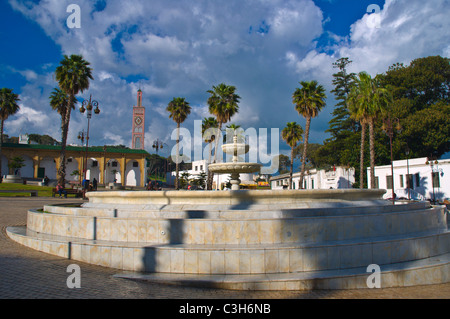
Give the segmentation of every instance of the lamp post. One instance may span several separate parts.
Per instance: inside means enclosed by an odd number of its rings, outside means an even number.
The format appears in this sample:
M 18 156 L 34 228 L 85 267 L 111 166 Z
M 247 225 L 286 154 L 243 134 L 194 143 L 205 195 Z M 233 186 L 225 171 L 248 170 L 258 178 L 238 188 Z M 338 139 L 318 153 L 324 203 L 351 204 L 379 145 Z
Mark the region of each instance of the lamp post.
M 92 95 L 90 95 L 90 99 L 88 100 L 84 100 L 79 110 L 83 115 L 87 110 L 87 115 L 88 123 L 86 137 L 85 159 L 85 163 L 83 171 L 84 179 L 85 183 L 86 182 L 87 172 L 87 157 L 89 141 L 89 136 L 90 120 L 92 117 L 92 110 L 96 114 L 100 114 L 100 110 L 98 107 L 98 102 L 94 100 L 92 100 Z M 84 185 L 83 190 L 83 198 L 85 198 L 86 188 L 87 190 L 87 185 Z M 93 109 L 95 107 L 94 111 Z
M 408 192 L 408 200 L 410 200 L 411 199 L 410 194 L 410 187 L 411 185 L 410 180 L 409 163 L 409 155 L 410 151 L 408 147 L 407 147 L 405 152 L 407 156 L 407 174 L 406 181 Z
M 158 139 L 153 142 L 152 148 L 156 149 L 156 152 L 157 154 L 159 149 L 163 149 L 163 145 L 164 145 L 168 146 L 166 145 L 168 144 L 164 143 Z
M 431 177 L 433 192 L 433 204 L 436 204 L 435 189 L 435 183 L 434 174 L 439 174 L 439 170 L 438 165 L 439 163 L 436 157 L 430 156 L 427 160 L 425 164 L 428 165 L 428 164 L 430 165 L 431 173 Z M 436 165 L 436 168 L 433 166 Z
M 77 137 L 81 142 L 81 147 L 83 147 L 86 136 L 84 129 L 81 131 L 80 131 Z M 84 172 L 85 162 L 84 158 L 85 156 L 83 154 L 82 163 L 82 172 Z M 79 179 L 81 185 L 81 180 L 83 177 L 81 173 L 79 175 Z
M 394 181 L 393 160 L 393 152 L 392 145 L 394 130 L 394 125 L 396 125 L 396 129 L 400 131 L 399 119 L 397 118 L 392 118 L 389 116 L 383 120 L 383 129 L 389 137 L 390 143 L 390 147 L 391 169 L 391 173 L 392 201 L 394 205 L 395 203 L 395 196 Z

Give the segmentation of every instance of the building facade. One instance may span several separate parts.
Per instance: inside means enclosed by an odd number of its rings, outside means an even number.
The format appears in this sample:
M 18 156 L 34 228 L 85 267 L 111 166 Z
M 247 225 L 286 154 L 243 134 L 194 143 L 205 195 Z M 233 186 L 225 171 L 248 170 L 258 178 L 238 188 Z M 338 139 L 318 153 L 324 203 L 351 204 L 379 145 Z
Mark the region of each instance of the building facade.
M 133 107 L 132 135 L 132 149 L 137 149 L 144 150 L 145 145 L 144 141 L 145 131 L 145 107 L 142 106 L 142 91 L 139 89 L 137 93 L 137 105 Z
M 83 172 L 87 156 L 87 166 L 86 175 L 87 179 L 92 180 L 96 178 L 100 185 L 106 185 L 115 181 L 125 186 L 144 186 L 146 181 L 147 160 L 146 159 L 149 154 L 143 150 L 118 149 L 107 147 L 89 147 L 87 154 L 86 148 L 77 146 L 67 146 L 66 151 L 66 180 L 75 182 L 80 180 L 81 176 L 73 174 L 76 171 Z M 4 143 L 1 150 L 2 162 L 1 172 L 2 176 L 9 174 L 8 163 L 15 157 L 21 157 L 24 161 L 25 166 L 20 169 L 18 173 L 23 179 L 41 179 L 46 176 L 52 180 L 56 180 L 60 157 L 61 147 L 57 146 Z
M 340 167 L 334 167 L 329 170 L 323 170 L 311 169 L 306 171 L 304 176 L 303 187 L 300 187 L 300 172 L 293 173 L 292 182 L 292 189 L 343 189 L 352 188 L 352 186 L 355 181 L 355 169 L 351 167 L 350 168 L 338 166 Z M 289 180 L 290 174 L 288 173 L 275 176 L 270 178 L 270 184 L 272 189 L 284 189 L 289 188 Z
M 391 165 L 375 166 L 375 184 L 377 188 L 386 189 L 385 198 L 392 198 L 392 188 L 397 198 L 405 198 L 419 200 L 441 201 L 450 198 L 450 160 L 431 160 L 425 157 L 403 160 L 393 161 L 393 169 L 394 173 L 392 176 Z M 370 168 L 367 168 L 368 184 L 370 188 Z

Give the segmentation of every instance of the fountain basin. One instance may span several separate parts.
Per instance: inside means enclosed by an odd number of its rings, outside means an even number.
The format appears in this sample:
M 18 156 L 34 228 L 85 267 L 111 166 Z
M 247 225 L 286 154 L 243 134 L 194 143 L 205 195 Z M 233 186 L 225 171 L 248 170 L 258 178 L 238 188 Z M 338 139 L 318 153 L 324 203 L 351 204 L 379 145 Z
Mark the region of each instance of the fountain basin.
M 248 163 L 240 162 L 242 163 L 237 162 L 239 163 L 220 163 L 210 164 L 207 168 L 212 172 L 220 174 L 239 173 L 255 173 L 260 171 L 262 164 L 256 163 Z
M 449 282 L 450 260 L 450 234 L 447 223 L 447 212 L 444 206 L 433 206 L 426 202 L 400 202 L 395 205 L 382 199 L 385 190 L 289 190 L 193 191 L 130 192 L 122 191 L 86 193 L 90 201 L 79 207 L 45 206 L 44 211 L 29 210 L 26 227 L 8 227 L 7 233 L 10 238 L 26 246 L 48 253 L 79 261 L 128 271 L 145 272 L 148 280 L 192 285 L 203 284 L 230 289 L 279 290 L 332 289 L 367 288 L 367 266 L 374 263 L 382 267 L 382 288 Z

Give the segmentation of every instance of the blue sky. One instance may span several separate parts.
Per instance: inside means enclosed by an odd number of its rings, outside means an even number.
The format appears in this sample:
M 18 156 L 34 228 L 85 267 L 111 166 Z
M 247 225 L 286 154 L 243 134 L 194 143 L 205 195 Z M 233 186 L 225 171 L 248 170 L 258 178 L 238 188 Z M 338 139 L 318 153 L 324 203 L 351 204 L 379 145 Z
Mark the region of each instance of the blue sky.
M 230 121 L 246 128 L 283 128 L 287 122 L 296 121 L 303 126 L 305 122 L 295 111 L 290 98 L 299 81 L 316 80 L 326 88 L 328 97 L 327 107 L 312 123 L 310 142 L 321 143 L 327 137 L 326 131 L 335 100 L 330 92 L 333 70 L 332 63 L 341 57 L 347 56 L 353 61 L 350 72 L 366 71 L 374 75 L 386 71 L 389 66 L 398 62 L 409 64 L 413 59 L 431 55 L 450 56 L 449 0 L 420 1 L 416 0 L 227 0 L 170 1 L 156 0 L 106 0 L 102 1 L 74 0 L 49 0 L 41 1 L 9 0 L 0 2 L 0 39 L 2 46 L 0 53 L 0 87 L 13 88 L 20 96 L 21 111 L 6 122 L 5 132 L 13 137 L 21 133 L 48 134 L 60 140 L 59 116 L 49 108 L 48 97 L 56 84 L 53 74 L 63 54 L 82 54 L 94 69 L 94 79 L 89 90 L 77 96 L 81 100 L 91 95 L 100 102 L 101 114 L 92 120 L 91 145 L 116 144 L 131 145 L 131 110 L 136 100 L 136 91 L 140 86 L 147 111 L 146 134 L 146 149 L 152 153 L 151 143 L 157 138 L 172 146 L 171 133 L 175 126 L 164 109 L 173 97 L 184 96 L 194 109 L 184 126 L 192 132 L 194 121 L 209 116 L 206 103 L 208 89 L 222 82 L 236 86 L 241 97 L 240 112 Z M 65 21 L 69 15 L 66 11 L 68 4 L 79 4 L 81 11 L 81 29 L 69 29 Z M 86 127 L 86 119 L 76 112 L 72 117 L 69 135 L 69 143 L 77 143 L 76 134 Z M 381 11 L 376 14 L 367 12 L 368 5 L 378 5 Z M 287 153 L 288 147 L 280 141 L 281 151 Z

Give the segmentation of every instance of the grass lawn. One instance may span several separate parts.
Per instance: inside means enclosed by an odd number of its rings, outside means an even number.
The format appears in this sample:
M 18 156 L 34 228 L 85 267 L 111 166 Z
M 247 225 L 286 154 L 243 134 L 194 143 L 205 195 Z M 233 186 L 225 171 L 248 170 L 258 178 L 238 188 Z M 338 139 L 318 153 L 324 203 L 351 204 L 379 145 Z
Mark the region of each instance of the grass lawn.
M 21 184 L 9 183 L 0 183 L 0 197 L 29 197 L 30 195 L 26 193 L 2 193 L 2 190 L 37 190 L 38 192 L 38 196 L 41 197 L 51 197 L 52 195 L 52 188 L 54 187 L 45 186 L 25 185 Z

